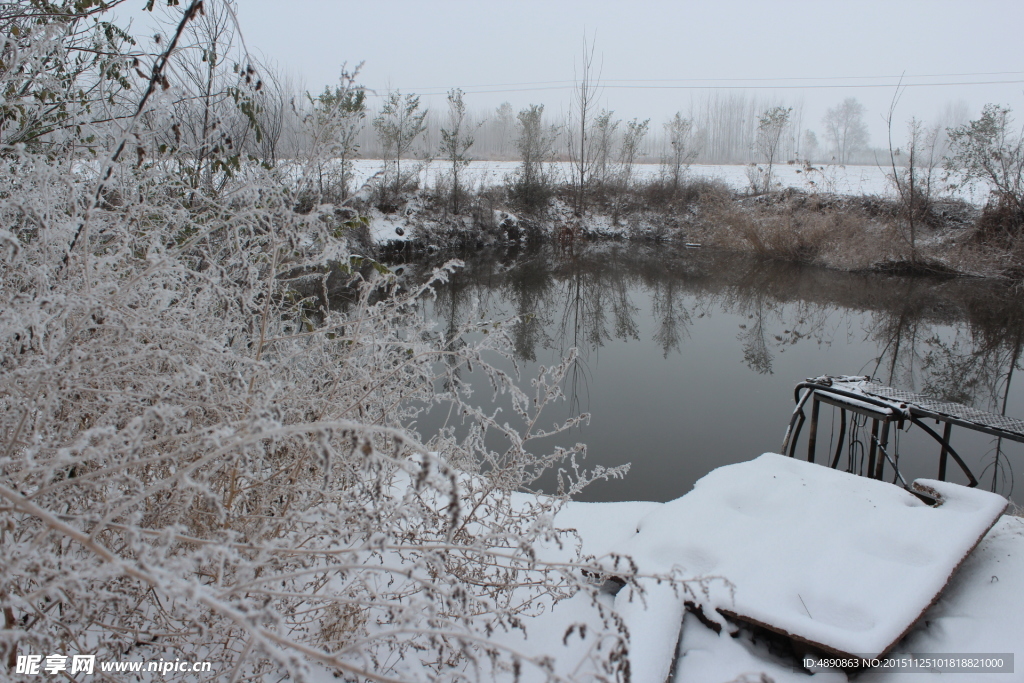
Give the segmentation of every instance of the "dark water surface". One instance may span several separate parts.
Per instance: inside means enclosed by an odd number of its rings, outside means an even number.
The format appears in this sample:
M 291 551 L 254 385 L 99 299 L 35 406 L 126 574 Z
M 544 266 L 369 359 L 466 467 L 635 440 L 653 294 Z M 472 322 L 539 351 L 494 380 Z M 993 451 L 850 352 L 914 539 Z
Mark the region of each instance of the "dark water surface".
M 564 252 L 556 249 L 460 254 L 466 265 L 424 310 L 443 329 L 454 329 L 474 308 L 493 318 L 520 317 L 512 332 L 524 387 L 541 366 L 557 363 L 571 347 L 579 348 L 579 360 L 562 386 L 569 399 L 543 417 L 545 426 L 566 418 L 571 410 L 590 413 L 591 423 L 540 445 L 588 443 L 587 466 L 632 464 L 624 480 L 594 483 L 576 498 L 584 500 L 671 500 L 687 492 L 697 479 L 718 466 L 747 460 L 767 451 L 778 451 L 794 404 L 793 388 L 801 379 L 826 374 L 871 375 L 884 384 L 972 404 L 978 408 L 1024 418 L 1024 380 L 1021 376 L 1024 335 L 1024 296 L 998 283 L 961 279 L 946 280 L 846 273 L 757 260 L 742 255 L 658 246 L 606 243 Z M 1013 472 L 1024 473 L 1024 449 L 1017 443 L 998 443 L 992 438 L 954 427 L 953 444 L 985 486 L 1010 496 Z M 916 429 L 899 435 L 900 467 L 906 477 L 936 477 L 938 447 Z M 818 447 L 831 446 L 838 433 L 838 419 L 824 405 Z M 421 418 L 416 427 L 425 437 L 451 421 L 437 410 Z M 490 395 L 483 380 L 472 376 L 479 401 L 489 405 Z M 551 492 L 556 484 L 550 476 L 536 485 Z

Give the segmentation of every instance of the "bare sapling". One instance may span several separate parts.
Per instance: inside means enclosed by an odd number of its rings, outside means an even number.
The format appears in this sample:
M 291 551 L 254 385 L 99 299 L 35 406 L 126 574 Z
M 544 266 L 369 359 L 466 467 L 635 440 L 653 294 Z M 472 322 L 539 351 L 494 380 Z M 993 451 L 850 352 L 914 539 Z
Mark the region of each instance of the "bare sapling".
M 581 217 L 586 213 L 587 196 L 595 169 L 595 153 L 592 129 L 600 90 L 601 69 L 598 65 L 596 72 L 594 62 L 595 44 L 592 39 L 589 43 L 584 35 L 584 40 L 581 60 L 576 69 L 575 87 L 573 92 L 568 134 L 568 146 L 570 161 L 574 212 L 577 217 Z
M 934 173 L 938 160 L 936 151 L 939 134 L 939 127 L 925 128 L 922 122 L 913 117 L 908 123 L 905 149 L 893 148 L 892 131 L 895 110 L 902 92 L 898 87 L 894 94 L 886 120 L 887 124 L 890 159 L 890 170 L 889 179 L 896 191 L 899 203 L 899 219 L 904 237 L 908 244 L 911 264 L 916 265 L 919 261 L 918 238 L 920 230 L 931 209 L 935 180 Z
M 763 158 L 766 164 L 766 169 L 761 187 L 754 189 L 766 192 L 771 192 L 774 186 L 773 179 L 773 167 L 779 155 L 781 141 L 789 123 L 792 108 L 776 106 L 764 111 L 758 118 L 758 124 L 755 145 L 758 152 Z
M 462 90 L 457 88 L 448 92 L 448 127 L 440 130 L 441 137 L 440 154 L 448 167 L 450 180 L 450 206 L 453 214 L 458 214 L 461 206 L 461 201 L 464 190 L 464 172 L 471 160 L 468 153 L 475 141 L 471 133 L 472 126 L 468 119 Z
M 603 110 L 594 120 L 594 169 L 595 183 L 601 192 L 605 191 L 611 179 L 614 164 L 613 149 L 617 130 L 622 121 L 612 118 L 614 111 Z
M 691 120 L 682 116 L 682 112 L 678 112 L 664 125 L 667 136 L 668 149 L 663 160 L 663 170 L 670 183 L 673 197 L 677 197 L 684 176 L 687 170 L 696 158 L 697 152 L 692 137 L 693 124 Z
M 426 129 L 425 121 L 428 110 L 420 110 L 420 100 L 418 96 L 409 93 L 403 97 L 399 91 L 388 92 L 380 112 L 373 122 L 382 151 L 384 163 L 384 177 L 379 189 L 380 195 L 378 204 L 383 208 L 392 208 L 400 199 L 413 174 L 407 170 L 403 175 L 402 161 L 412 149 L 415 142 Z
M 634 118 L 626 124 L 618 156 L 617 189 L 613 215 L 613 219 L 617 222 L 619 217 L 622 201 L 629 193 L 632 188 L 634 180 L 634 167 L 641 143 L 649 131 L 649 118 L 641 122 Z

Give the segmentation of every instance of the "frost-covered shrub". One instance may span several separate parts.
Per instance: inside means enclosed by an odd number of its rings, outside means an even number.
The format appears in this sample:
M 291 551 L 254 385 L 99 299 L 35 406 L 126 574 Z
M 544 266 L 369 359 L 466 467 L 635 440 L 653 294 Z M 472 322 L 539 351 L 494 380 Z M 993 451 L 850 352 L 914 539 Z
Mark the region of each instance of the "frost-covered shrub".
M 538 458 L 528 451 L 543 406 L 556 398 L 563 365 L 537 379 L 530 397 L 491 364 L 511 348 L 502 328 L 477 320 L 452 337 L 423 322 L 418 301 L 431 293 L 431 283 L 403 292 L 387 273 L 360 277 L 334 206 L 294 207 L 314 173 L 276 172 L 243 160 L 211 168 L 213 193 L 181 173 L 182 156 L 196 151 L 161 144 L 175 127 L 173 70 L 161 71 L 198 4 L 193 1 L 146 82 L 135 112 L 104 131 L 113 143 L 93 160 L 12 144 L 0 150 L 0 581 L 0 650 L 11 665 L 19 654 L 95 654 L 100 661 L 158 658 L 214 661 L 214 678 L 228 680 L 297 677 L 318 661 L 345 679 L 426 680 L 488 677 L 496 671 L 551 670 L 550 661 L 517 653 L 494 638 L 556 601 L 583 591 L 597 603 L 596 568 L 581 562 L 544 563 L 537 544 L 560 542 L 550 523 L 561 499 L 513 495 L 548 466 L 576 456 L 583 447 Z M 487 373 L 496 391 L 506 392 L 529 428 L 522 434 L 469 405 L 458 371 L 469 363 Z M 477 425 L 464 440 L 437 439 L 428 450 L 406 427 L 421 405 L 446 402 Z M 584 676 L 610 680 L 623 676 L 625 640 L 612 615 L 606 613 Z M 300 295 L 289 279 L 302 272 L 324 288 L 331 268 L 350 276 L 348 299 Z M 505 451 L 488 449 L 484 436 L 496 431 L 505 436 Z M 82 108 L 82 127 L 96 130 L 101 116 Z M 589 480 L 578 472 L 567 485 L 570 494 Z M 455 343 L 457 338 L 486 330 L 479 342 Z
M 554 180 L 549 164 L 553 155 L 553 146 L 558 134 L 554 127 L 545 126 L 543 119 L 543 105 L 531 105 L 518 113 L 518 135 L 516 142 L 521 161 L 515 172 L 505 180 L 510 198 L 519 206 L 533 213 L 544 208 L 554 193 Z

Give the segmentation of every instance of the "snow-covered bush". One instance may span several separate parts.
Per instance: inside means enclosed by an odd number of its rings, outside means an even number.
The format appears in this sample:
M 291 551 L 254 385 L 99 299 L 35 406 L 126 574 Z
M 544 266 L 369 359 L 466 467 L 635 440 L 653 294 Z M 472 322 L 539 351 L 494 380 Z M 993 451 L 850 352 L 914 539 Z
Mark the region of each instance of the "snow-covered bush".
M 492 364 L 511 348 L 501 326 L 478 321 L 450 337 L 423 322 L 419 304 L 432 285 L 403 292 L 388 273 L 361 269 L 345 238 L 350 226 L 331 205 L 294 210 L 306 173 L 279 173 L 230 154 L 223 139 L 176 140 L 175 56 L 202 3 L 192 2 L 152 60 L 142 56 L 134 106 L 114 113 L 83 105 L 64 109 L 79 118 L 34 141 L 71 140 L 61 148 L 10 138 L 0 151 L 0 601 L 5 620 L 0 642 L 6 666 L 24 654 L 95 654 L 100 661 L 161 658 L 212 661 L 215 679 L 277 680 L 300 676 L 318 663 L 346 679 L 399 680 L 472 679 L 533 669 L 547 676 L 551 661 L 509 649 L 496 635 L 522 627 L 522 619 L 582 590 L 599 608 L 596 567 L 580 561 L 544 563 L 536 548 L 573 540 L 551 530 L 560 499 L 513 493 L 557 461 L 574 460 L 583 447 L 539 457 L 528 452 L 544 405 L 557 398 L 563 364 L 537 379 L 530 397 Z M 28 112 L 40 102 L 18 87 L 41 61 L 71 60 L 66 38 L 91 3 L 65 1 L 36 41 L 6 42 L 0 82 L 4 111 Z M 469 363 L 487 373 L 496 391 L 507 392 L 527 427 L 523 434 L 470 406 L 458 371 Z M 473 419 L 476 426 L 465 440 L 437 439 L 427 449 L 406 427 L 420 406 L 440 402 Z M 626 639 L 611 613 L 606 615 L 581 677 L 611 680 L 624 676 Z M 181 169 L 197 159 L 195 144 L 230 161 L 202 168 L 212 182 L 197 183 Z M 243 66 L 233 98 L 243 111 L 259 80 Z M 82 81 L 105 76 L 100 65 L 48 94 L 71 99 Z M 345 297 L 328 297 L 326 282 L 332 271 L 347 278 Z M 503 453 L 487 448 L 484 436 L 497 431 L 506 438 Z M 577 490 L 589 477 L 574 468 L 566 492 Z M 24 1 L 9 11 L 29 15 L 38 4 Z

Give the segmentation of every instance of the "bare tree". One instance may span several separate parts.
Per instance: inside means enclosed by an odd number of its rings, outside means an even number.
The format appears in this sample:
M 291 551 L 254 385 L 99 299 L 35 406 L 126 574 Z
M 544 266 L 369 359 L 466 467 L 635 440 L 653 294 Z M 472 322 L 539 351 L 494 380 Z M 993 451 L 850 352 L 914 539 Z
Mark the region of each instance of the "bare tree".
M 716 163 L 732 163 L 749 161 L 754 137 L 754 128 L 757 114 L 762 108 L 760 103 L 743 93 L 732 92 L 725 94 L 716 91 L 692 104 L 689 118 L 695 143 L 693 147 L 699 150 L 703 160 Z
M 756 142 L 756 147 L 758 151 L 765 159 L 767 166 L 763 187 L 764 191 L 771 192 L 773 185 L 773 165 L 777 158 L 781 140 L 789 122 L 792 109 L 780 106 L 775 106 L 763 112 L 758 118 L 758 124 Z
M 222 189 L 228 176 L 239 167 L 241 151 L 251 130 L 260 136 L 256 114 L 255 96 L 244 85 L 250 84 L 256 71 L 236 49 L 237 28 L 234 23 L 235 9 L 231 2 L 212 4 L 190 22 L 185 31 L 183 48 L 176 53 L 172 64 L 181 79 L 179 87 L 182 94 L 175 103 L 176 127 L 172 138 L 165 136 L 166 142 L 184 152 L 178 160 L 188 159 L 181 169 L 190 179 L 193 187 L 213 194 Z M 254 86 L 262 90 L 262 81 L 258 81 Z
M 594 145 L 591 132 L 596 104 L 600 88 L 600 68 L 595 74 L 594 65 L 595 44 L 584 37 L 581 61 L 576 70 L 576 81 L 570 113 L 568 145 L 571 167 L 571 180 L 574 202 L 574 211 L 577 216 L 583 216 L 586 209 L 586 194 L 591 181 L 594 169 Z
M 510 102 L 504 102 L 496 109 L 494 121 L 498 138 L 496 142 L 498 158 L 504 159 L 510 155 L 516 123 L 516 115 Z
M 407 94 L 403 98 L 398 90 L 388 93 L 379 115 L 372 121 L 382 148 L 385 165 L 384 181 L 381 186 L 382 192 L 382 203 L 387 204 L 389 193 L 393 193 L 394 197 L 399 197 L 407 182 L 402 173 L 401 166 L 402 159 L 412 148 L 415 141 L 426 129 L 425 120 L 428 110 L 420 110 L 420 99 L 417 95 Z
M 888 137 L 891 171 L 888 177 L 896 190 L 899 200 L 901 219 L 906 228 L 906 239 L 909 245 L 911 263 L 916 264 L 918 260 L 917 244 L 916 240 L 919 225 L 927 216 L 932 201 L 934 172 L 938 161 L 936 150 L 939 134 L 938 125 L 927 129 L 920 120 L 913 118 L 908 122 L 908 136 L 904 149 L 894 148 L 892 137 L 895 110 L 902 92 L 898 87 L 892 100 L 887 117 Z
M 696 157 L 696 152 L 692 137 L 692 120 L 682 116 L 681 112 L 676 112 L 674 116 L 664 125 L 668 138 L 669 149 L 663 163 L 664 168 L 671 183 L 673 195 L 677 193 L 686 170 Z
M 835 107 L 828 109 L 823 119 L 827 137 L 832 143 L 836 162 L 840 164 L 848 163 L 852 154 L 866 146 L 868 141 L 868 135 L 867 128 L 863 121 L 865 107 L 854 98 L 848 98 Z
M 449 91 L 448 96 L 449 109 L 448 114 L 448 128 L 442 128 L 440 132 L 441 138 L 440 153 L 448 165 L 451 180 L 450 199 L 452 213 L 458 214 L 460 206 L 460 200 L 462 192 L 462 172 L 468 165 L 470 161 L 468 151 L 474 143 L 474 138 L 469 133 L 470 124 L 467 119 L 466 109 L 461 89 L 456 88 Z
M 623 136 L 618 159 L 620 168 L 619 173 L 620 182 L 626 191 L 632 182 L 633 170 L 640 146 L 649 131 L 649 118 L 641 122 L 635 118 L 627 123 Z
M 290 117 L 294 117 L 291 104 L 294 97 L 294 89 L 290 80 L 283 76 L 270 65 L 265 64 L 257 66 L 262 82 L 262 86 L 255 98 L 255 116 L 260 135 L 258 141 L 250 141 L 251 148 L 261 161 L 268 166 L 276 165 L 280 151 L 279 147 Z

